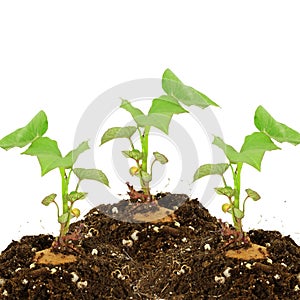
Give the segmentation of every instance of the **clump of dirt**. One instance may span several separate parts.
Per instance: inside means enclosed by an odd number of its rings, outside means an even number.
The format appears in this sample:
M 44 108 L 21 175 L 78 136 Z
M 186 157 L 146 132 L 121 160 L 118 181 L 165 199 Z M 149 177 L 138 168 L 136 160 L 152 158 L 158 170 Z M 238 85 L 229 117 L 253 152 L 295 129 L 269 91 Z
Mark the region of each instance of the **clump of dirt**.
M 0 256 L 0 299 L 182 299 L 300 299 L 300 248 L 291 238 L 282 236 L 279 232 L 273 231 L 254 230 L 249 232 L 251 244 L 237 246 L 222 235 L 223 224 L 209 213 L 197 200 L 191 200 L 185 195 L 175 195 L 167 194 L 157 198 L 156 204 L 138 203 L 131 203 L 125 200 L 113 205 L 102 205 L 91 210 L 82 221 L 72 224 L 71 232 L 80 228 L 81 240 L 73 241 L 68 253 L 60 253 L 60 258 L 74 256 L 75 262 L 58 261 L 59 263 L 40 261 L 41 251 L 50 248 L 54 238 L 46 235 L 24 237 L 18 242 L 12 242 Z M 141 219 L 143 214 L 147 215 L 158 210 L 167 214 L 158 220 L 146 222 Z M 252 243 L 261 256 L 230 258 L 230 253 L 252 252 Z M 138 214 L 139 218 L 138 223 L 135 218 Z

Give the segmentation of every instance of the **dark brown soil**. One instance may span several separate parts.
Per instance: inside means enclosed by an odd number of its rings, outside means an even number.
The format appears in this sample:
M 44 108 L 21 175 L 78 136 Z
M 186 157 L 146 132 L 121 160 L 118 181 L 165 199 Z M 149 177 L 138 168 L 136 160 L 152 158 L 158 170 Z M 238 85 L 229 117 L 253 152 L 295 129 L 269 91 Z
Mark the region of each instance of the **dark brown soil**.
M 267 248 L 268 257 L 258 260 L 253 259 L 247 260 L 226 257 L 226 253 L 234 244 L 227 245 L 228 241 L 222 234 L 222 223 L 215 218 L 195 200 L 190 200 L 181 195 L 166 195 L 170 198 L 163 198 L 155 205 L 129 204 L 127 200 L 112 206 L 101 206 L 101 211 L 95 208 L 88 213 L 83 221 L 72 224 L 71 230 L 81 230 L 82 238 L 71 245 L 77 252 L 70 248 L 71 254 L 76 256 L 77 262 L 56 265 L 52 264 L 38 264 L 34 259 L 36 252 L 50 247 L 53 241 L 53 236 L 27 236 L 22 238 L 20 242 L 12 242 L 0 257 L 0 299 L 178 299 L 300 299 L 300 248 L 291 238 L 282 236 L 279 232 L 258 230 L 248 232 L 252 242 Z M 141 214 L 146 210 L 156 211 L 160 206 L 171 210 L 178 207 L 173 215 L 157 223 L 145 223 L 130 222 L 137 213 Z M 113 208 L 114 214 L 113 219 L 102 212 L 111 213 Z M 125 211 L 127 223 L 122 217 Z M 120 220 L 115 220 L 117 214 Z

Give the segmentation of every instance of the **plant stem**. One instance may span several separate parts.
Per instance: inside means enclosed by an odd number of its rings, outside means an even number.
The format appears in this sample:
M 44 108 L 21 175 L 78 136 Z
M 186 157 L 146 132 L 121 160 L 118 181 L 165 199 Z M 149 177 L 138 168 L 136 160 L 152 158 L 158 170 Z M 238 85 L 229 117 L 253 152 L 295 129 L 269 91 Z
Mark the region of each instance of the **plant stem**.
M 238 218 L 237 219 L 237 227 L 236 228 L 238 232 L 239 232 L 241 237 L 245 235 L 244 234 L 242 226 L 242 219 Z
M 243 203 L 243 207 L 242 211 L 245 216 L 245 206 L 246 200 L 250 197 L 248 196 L 244 199 Z
M 240 193 L 241 179 L 241 172 L 243 164 L 244 163 L 238 162 L 237 165 L 235 172 L 234 181 L 234 188 L 236 191 L 236 193 L 234 199 L 234 206 L 237 208 L 239 208 Z
M 142 165 L 141 167 L 142 171 L 147 172 L 148 164 L 147 166 L 148 158 L 148 138 L 150 130 L 150 126 L 145 126 L 144 133 L 141 135 L 140 135 L 142 150 L 143 155 L 142 160 Z M 146 195 L 150 195 L 150 192 L 149 183 L 146 184 L 141 178 L 141 182 L 142 188 L 143 190 Z
M 236 169 L 233 173 L 234 183 L 234 188 L 235 192 L 233 204 L 235 209 L 236 208 L 239 209 L 240 207 L 240 196 L 241 178 L 241 172 L 243 164 L 244 163 L 238 162 L 237 165 Z M 232 209 L 232 216 L 235 228 L 238 230 L 236 231 L 241 231 L 242 233 L 242 226 L 241 219 L 240 219 L 235 216 L 234 209 Z
M 154 163 L 157 161 L 155 158 L 151 164 L 150 169 L 150 174 L 152 177 L 152 172 Z
M 81 182 L 81 180 L 79 180 L 76 186 L 75 190 L 77 193 Z
M 148 154 L 148 138 L 150 130 L 150 126 L 146 126 L 144 130 L 144 132 L 142 136 L 141 137 L 141 143 L 143 156 L 142 159 L 142 170 L 145 172 L 147 172 L 147 168 Z
M 61 180 L 61 185 L 62 191 L 61 189 L 62 197 L 62 201 L 63 207 L 62 205 L 63 210 L 63 214 L 67 212 L 68 210 L 67 196 L 68 192 L 68 176 L 67 178 L 65 170 L 64 168 L 60 168 Z
M 71 217 L 71 213 L 68 204 L 68 198 L 67 200 L 68 193 L 68 189 L 72 168 L 70 171 L 67 177 L 65 168 L 59 168 L 61 176 L 61 182 L 62 192 L 61 190 L 62 196 L 62 210 L 63 208 L 62 214 L 64 214 L 68 213 L 68 217 L 66 222 L 62 223 L 61 224 L 60 233 L 60 237 L 65 236 L 67 233 L 69 229 L 69 225 Z
M 59 206 L 56 201 L 54 201 L 52 202 L 56 205 L 57 211 L 57 217 L 58 219 L 60 215 L 60 211 Z
M 135 149 L 134 146 L 133 142 L 131 138 L 128 138 L 132 149 L 133 151 Z
M 225 188 L 226 186 L 227 188 L 227 185 L 224 175 L 222 173 L 222 180 Z

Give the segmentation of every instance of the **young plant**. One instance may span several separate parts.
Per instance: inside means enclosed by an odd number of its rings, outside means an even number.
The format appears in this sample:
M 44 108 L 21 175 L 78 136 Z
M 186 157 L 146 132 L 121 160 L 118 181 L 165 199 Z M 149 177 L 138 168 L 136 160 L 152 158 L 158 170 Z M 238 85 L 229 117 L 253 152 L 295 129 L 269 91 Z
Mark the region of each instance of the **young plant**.
M 47 115 L 41 110 L 24 128 L 18 129 L 0 140 L 0 145 L 3 149 L 8 150 L 14 147 L 23 147 L 30 144 L 27 150 L 22 153 L 27 155 L 36 156 L 40 164 L 42 176 L 55 169 L 59 170 L 61 181 L 61 198 L 62 202 L 61 209 L 55 199 L 57 195 L 53 193 L 49 195 L 42 200 L 42 204 L 47 206 L 51 203 L 55 204 L 57 208 L 57 219 L 60 224 L 60 232 L 58 242 L 63 242 L 64 238 L 68 232 L 71 219 L 80 215 L 80 210 L 74 207 L 75 202 L 86 197 L 86 193 L 78 191 L 80 182 L 86 179 L 98 181 L 108 186 L 109 184 L 108 179 L 102 171 L 95 169 L 74 168 L 74 165 L 80 154 L 89 149 L 88 141 L 83 142 L 75 149 L 69 152 L 66 156 L 62 156 L 56 141 L 42 136 L 46 131 L 48 127 Z M 69 191 L 70 180 L 73 173 L 77 176 L 78 182 L 74 190 Z
M 223 183 L 223 187 L 219 187 L 215 189 L 217 193 L 226 196 L 229 202 L 222 204 L 222 210 L 231 214 L 235 228 L 240 234 L 241 239 L 245 237 L 242 225 L 242 220 L 245 215 L 245 202 L 250 198 L 255 201 L 259 201 L 260 197 L 258 193 L 251 189 L 246 189 L 246 195 L 244 199 L 241 199 L 241 173 L 244 164 L 248 164 L 259 171 L 261 170 L 261 162 L 266 151 L 270 151 L 280 149 L 272 140 L 273 139 L 279 142 L 288 142 L 295 145 L 300 143 L 300 134 L 294 130 L 281 123 L 277 122 L 262 106 L 259 106 L 255 113 L 254 121 L 257 128 L 261 132 L 255 132 L 250 135 L 246 136 L 240 151 L 235 150 L 232 146 L 225 144 L 223 140 L 219 137 L 214 137 L 213 144 L 220 148 L 228 159 L 228 163 L 210 164 L 201 165 L 194 174 L 194 181 L 209 175 L 217 175 L 221 176 Z M 224 174 L 229 169 L 233 180 L 231 185 L 227 184 Z
M 169 125 L 174 114 L 179 114 L 188 112 L 181 104 L 188 106 L 195 105 L 204 109 L 210 105 L 219 106 L 203 94 L 189 86 L 182 83 L 171 70 L 167 69 L 164 73 L 162 79 L 162 87 L 166 94 L 152 100 L 152 104 L 147 114 L 144 114 L 140 109 L 135 107 L 128 101 L 123 99 L 121 103 L 120 107 L 130 113 L 135 123 L 135 126 L 115 127 L 108 129 L 102 136 L 100 146 L 111 140 L 119 138 L 127 138 L 131 149 L 122 151 L 122 153 L 125 157 L 134 160 L 134 165 L 129 170 L 130 174 L 139 178 L 143 193 L 138 193 L 137 198 L 143 201 L 152 200 L 150 189 L 150 184 L 153 175 L 152 171 L 154 163 L 158 162 L 165 165 L 168 161 L 166 156 L 156 151 L 153 154 L 153 160 L 149 167 L 148 163 L 149 157 L 148 148 L 149 150 L 149 135 L 152 127 L 156 127 L 164 133 L 168 135 Z M 133 143 L 133 134 L 138 134 L 141 146 L 139 150 Z M 134 193 L 129 194 L 134 198 Z

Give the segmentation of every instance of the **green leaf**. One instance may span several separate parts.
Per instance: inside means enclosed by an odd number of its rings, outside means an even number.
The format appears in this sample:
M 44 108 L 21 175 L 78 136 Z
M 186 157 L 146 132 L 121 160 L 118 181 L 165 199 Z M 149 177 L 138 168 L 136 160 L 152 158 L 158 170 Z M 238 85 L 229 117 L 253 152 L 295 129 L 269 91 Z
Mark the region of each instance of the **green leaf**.
M 168 68 L 164 73 L 162 79 L 162 86 L 167 95 L 173 97 L 180 102 L 188 106 L 194 105 L 199 107 L 204 108 L 208 107 L 209 105 L 218 106 L 218 105 L 206 96 L 193 88 L 189 86 L 183 84 L 175 74 Z
M 218 164 L 206 164 L 199 167 L 196 171 L 193 178 L 193 181 L 195 181 L 205 176 L 212 175 L 218 175 L 222 176 L 225 173 L 229 166 L 229 164 L 224 163 L 220 163 Z
M 188 112 L 188 111 L 184 109 L 174 97 L 165 95 L 158 97 L 160 98 L 153 99 L 152 104 L 149 110 L 148 114 L 145 118 L 144 124 L 150 126 L 156 127 L 165 133 L 168 134 L 170 122 L 174 114 L 178 114 Z
M 21 148 L 27 145 L 33 141 L 37 138 L 41 136 L 46 132 L 48 128 L 48 124 L 47 117 L 44 111 L 40 111 L 25 127 L 20 128 L 9 134 L 0 140 L 0 145 L 3 149 L 8 150 L 14 147 L 19 147 Z
M 300 133 L 281 123 L 276 121 L 262 106 L 259 106 L 256 110 L 254 118 L 254 121 L 255 125 L 260 131 L 265 133 L 270 137 L 281 143 L 286 142 L 290 143 L 294 145 L 298 145 L 300 142 Z
M 106 176 L 101 170 L 95 169 L 76 168 L 73 171 L 75 175 L 80 179 L 78 180 L 86 180 L 86 179 L 90 180 L 94 180 L 102 183 L 106 185 L 107 186 L 109 186 L 109 182 Z
M 42 200 L 42 204 L 46 206 L 51 205 L 49 204 L 54 202 L 57 195 L 58 194 L 51 193 L 53 194 L 51 194 L 47 196 Z
M 41 137 L 32 142 L 32 143 L 28 149 L 21 154 L 31 155 L 32 156 L 37 156 L 39 162 L 41 167 L 42 176 L 46 174 L 50 171 L 56 168 L 63 168 L 67 169 L 72 168 L 79 155 L 83 152 L 89 149 L 88 143 L 86 142 L 81 143 L 78 147 L 70 152 L 63 158 L 59 149 L 56 141 L 51 139 L 47 137 Z
M 126 100 L 123 100 L 121 105 L 120 107 L 126 110 L 131 113 L 132 116 L 138 127 L 153 126 L 161 130 L 165 133 L 167 134 L 168 132 L 170 122 L 173 114 L 165 112 L 166 113 L 161 113 L 153 111 L 149 110 L 149 114 L 145 115 L 141 110 L 132 106 L 130 102 Z
M 232 163 L 247 163 L 255 168 L 260 171 L 261 167 L 261 162 L 263 158 L 265 152 L 268 151 L 279 149 L 272 141 L 267 135 L 261 132 L 256 132 L 252 134 L 247 136 L 246 136 L 245 140 L 240 152 L 237 152 L 232 146 L 225 144 L 223 140 L 219 137 L 215 137 L 213 143 L 217 146 L 222 149 L 228 159 Z
M 63 167 L 67 169 L 68 169 L 72 168 L 74 164 L 77 160 L 80 154 L 81 154 L 87 150 L 90 149 L 88 142 L 89 141 L 84 141 L 86 142 L 83 142 L 75 149 L 71 151 L 62 159 L 62 163 L 57 167 Z
M 164 155 L 158 152 L 153 152 L 153 154 L 156 160 L 158 161 L 162 164 L 166 164 L 168 161 L 167 157 Z
M 253 190 L 251 189 L 246 189 L 246 192 L 249 198 L 250 197 L 253 201 L 257 201 L 261 198 L 259 194 Z
M 226 197 L 230 198 L 234 196 L 236 192 L 236 190 L 235 190 L 230 187 L 223 187 L 221 188 L 215 188 L 215 190 L 217 193 L 217 194 L 226 196 Z
M 137 128 L 134 126 L 127 126 L 125 127 L 114 127 L 107 130 L 103 135 L 101 139 L 101 143 L 100 146 L 109 141 L 118 138 L 129 138 L 136 132 Z
M 50 171 L 60 166 L 61 166 L 62 158 L 61 153 L 58 147 L 57 142 L 47 137 L 41 137 L 32 142 L 32 143 L 28 149 L 24 152 L 22 154 L 30 155 L 33 156 L 37 156 L 39 162 L 41 167 L 42 176 L 49 172 Z
M 138 149 L 135 149 L 131 150 L 126 150 L 122 151 L 122 154 L 127 158 L 131 158 L 135 160 L 141 160 L 143 156 L 142 151 L 141 153 Z
M 239 154 L 232 146 L 225 144 L 223 140 L 219 137 L 215 136 L 213 142 L 213 144 L 217 146 L 221 149 L 222 149 L 224 153 L 230 162 L 233 163 L 239 162 Z
M 129 150 L 124 150 L 122 151 L 121 151 L 123 155 L 127 158 L 132 158 L 131 151 Z
M 125 100 L 123 99 L 121 104 L 120 107 L 124 109 L 130 113 L 135 121 L 139 127 L 144 127 L 145 125 L 145 121 L 146 117 L 144 113 L 139 109 L 135 107 L 127 100 Z
M 148 173 L 144 171 L 141 171 L 142 180 L 147 183 L 149 183 L 152 179 L 152 178 L 151 174 Z
M 166 134 L 168 134 L 169 129 L 169 125 L 173 115 L 172 113 L 149 113 L 149 115 L 144 118 L 143 125 L 146 126 L 152 126 L 157 128 Z
M 270 151 L 279 149 L 266 134 L 260 132 L 256 132 L 252 134 L 247 136 L 246 136 L 245 140 L 240 152 L 239 156 L 239 160 L 248 164 L 260 171 L 261 167 L 261 162 L 266 151 Z
M 71 202 L 76 202 L 74 201 L 85 199 L 87 195 L 88 194 L 84 192 L 80 192 L 72 191 L 71 193 L 67 195 L 67 200 Z
M 233 208 L 234 214 L 236 218 L 241 219 L 244 217 L 244 213 L 238 208 Z
M 179 103 L 177 99 L 171 96 L 165 95 L 163 95 L 158 98 L 153 99 L 152 104 L 149 110 L 149 114 L 177 114 L 189 112 L 183 108 Z
M 177 114 L 182 113 L 186 111 L 178 102 L 174 97 L 170 97 L 165 95 L 152 101 L 152 105 L 149 110 L 148 115 L 146 115 L 139 109 L 133 106 L 130 102 L 126 100 L 122 100 L 122 103 L 120 107 L 130 112 L 132 116 L 138 127 L 152 126 L 157 128 L 164 132 L 164 133 L 168 134 L 169 125 L 172 118 L 173 114 Z
M 68 216 L 69 216 L 68 212 L 67 212 L 63 214 L 58 217 L 58 222 L 62 224 L 66 223 L 68 220 Z

